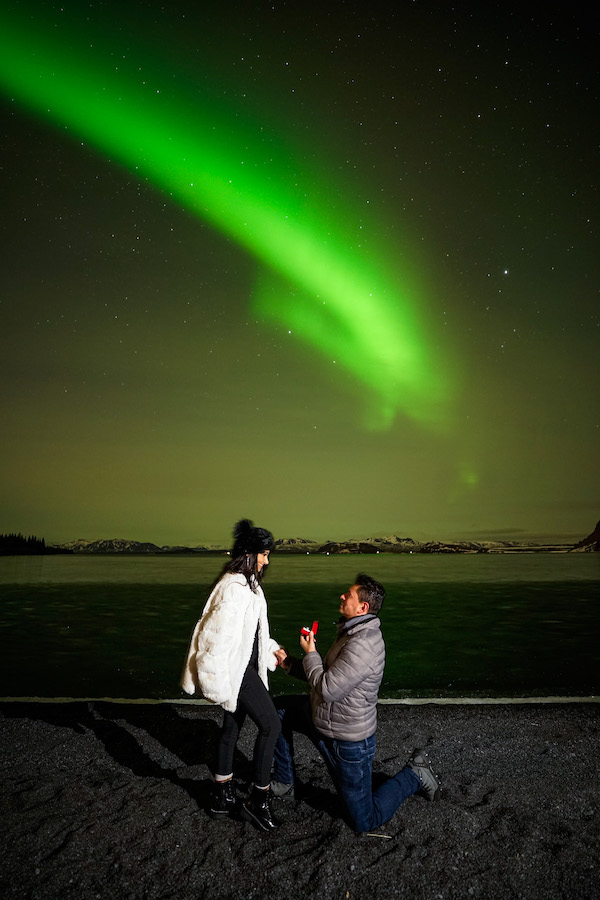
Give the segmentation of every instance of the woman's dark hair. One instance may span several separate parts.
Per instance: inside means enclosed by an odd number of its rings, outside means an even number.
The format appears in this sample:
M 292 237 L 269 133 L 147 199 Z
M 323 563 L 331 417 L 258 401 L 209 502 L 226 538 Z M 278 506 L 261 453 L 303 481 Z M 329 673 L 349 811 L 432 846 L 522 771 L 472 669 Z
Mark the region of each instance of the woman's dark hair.
M 262 580 L 264 569 L 258 572 L 257 557 L 259 553 L 264 553 L 273 549 L 274 543 L 272 534 L 266 529 L 254 527 L 252 522 L 246 518 L 236 523 L 233 531 L 234 545 L 231 551 L 231 557 L 224 566 L 219 578 L 228 573 L 243 574 L 250 588 L 255 592 L 257 586 Z
M 358 596 L 361 602 L 367 602 L 369 605 L 369 612 L 373 614 L 377 615 L 382 607 L 385 596 L 385 590 L 381 584 L 365 574 L 358 574 L 354 583 L 358 586 Z
M 259 572 L 257 565 L 257 553 L 245 553 L 230 559 L 223 568 L 220 577 L 227 573 L 232 573 L 241 574 L 245 577 L 250 588 L 256 593 L 256 587 L 262 580 L 264 569 Z

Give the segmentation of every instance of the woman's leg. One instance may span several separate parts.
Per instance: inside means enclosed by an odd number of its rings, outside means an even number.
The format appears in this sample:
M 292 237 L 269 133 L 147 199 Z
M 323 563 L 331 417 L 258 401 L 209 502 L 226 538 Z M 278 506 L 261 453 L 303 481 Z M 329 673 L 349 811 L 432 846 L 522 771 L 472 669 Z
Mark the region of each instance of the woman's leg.
M 236 806 L 236 796 L 233 778 L 233 757 L 239 733 L 245 718 L 245 713 L 238 708 L 235 713 L 224 711 L 223 724 L 217 750 L 216 770 L 214 774 L 215 782 L 209 812 L 210 817 L 217 819 L 232 815 Z
M 249 667 L 244 676 L 238 700 L 238 710 L 249 716 L 258 728 L 253 757 L 253 776 L 254 784 L 260 787 L 268 787 L 270 783 L 271 771 L 274 747 L 281 729 L 280 720 L 272 699 L 254 667 Z
M 233 757 L 240 731 L 245 719 L 246 713 L 239 705 L 234 713 L 224 711 L 223 725 L 220 736 L 217 752 L 216 775 L 218 780 L 218 776 L 231 776 L 233 769 Z

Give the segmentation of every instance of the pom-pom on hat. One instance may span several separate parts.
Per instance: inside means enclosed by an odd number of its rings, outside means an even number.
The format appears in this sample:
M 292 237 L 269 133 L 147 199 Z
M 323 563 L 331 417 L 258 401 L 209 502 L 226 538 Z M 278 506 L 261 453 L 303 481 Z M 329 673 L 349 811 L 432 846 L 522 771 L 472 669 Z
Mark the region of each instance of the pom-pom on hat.
M 274 540 L 272 535 L 268 530 L 258 527 L 254 527 L 252 522 L 246 518 L 237 522 L 233 530 L 234 542 L 234 546 L 231 554 L 234 559 L 246 553 L 251 553 L 255 554 L 262 553 L 272 549 L 274 545 Z

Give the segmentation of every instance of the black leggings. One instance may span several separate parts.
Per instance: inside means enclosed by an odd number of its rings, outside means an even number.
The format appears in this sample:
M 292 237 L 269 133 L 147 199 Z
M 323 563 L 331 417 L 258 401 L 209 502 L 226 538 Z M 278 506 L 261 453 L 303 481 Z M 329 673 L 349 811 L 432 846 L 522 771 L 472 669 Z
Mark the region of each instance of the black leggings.
M 239 734 L 247 714 L 256 725 L 258 730 L 253 755 L 253 779 L 255 784 L 261 786 L 269 785 L 274 748 L 281 729 L 281 722 L 271 697 L 254 667 L 250 665 L 245 672 L 240 689 L 237 708 L 234 714 L 225 710 L 217 757 L 217 774 L 226 775 L 233 771 L 233 757 Z

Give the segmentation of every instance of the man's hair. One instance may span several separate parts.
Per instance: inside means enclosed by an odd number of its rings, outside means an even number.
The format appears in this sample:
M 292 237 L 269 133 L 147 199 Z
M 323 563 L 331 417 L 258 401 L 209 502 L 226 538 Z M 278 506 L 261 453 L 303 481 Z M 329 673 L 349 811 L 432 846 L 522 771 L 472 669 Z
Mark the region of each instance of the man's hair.
M 382 607 L 385 596 L 385 590 L 381 584 L 365 574 L 360 573 L 356 576 L 355 583 L 358 587 L 358 595 L 361 602 L 365 602 L 369 604 L 369 612 L 373 614 L 377 615 Z

